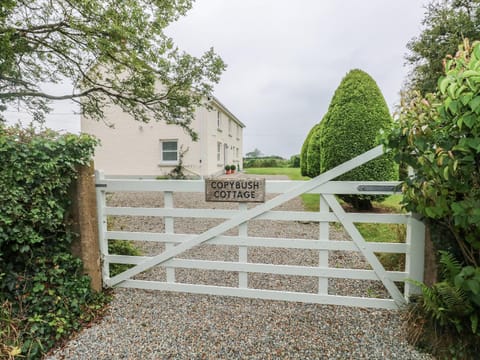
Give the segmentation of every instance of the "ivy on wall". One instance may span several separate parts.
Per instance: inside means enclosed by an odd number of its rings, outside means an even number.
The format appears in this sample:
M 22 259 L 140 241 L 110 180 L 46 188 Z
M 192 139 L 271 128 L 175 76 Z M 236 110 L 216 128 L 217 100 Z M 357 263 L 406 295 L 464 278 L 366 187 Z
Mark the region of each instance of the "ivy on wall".
M 82 274 L 82 262 L 71 255 L 70 245 L 74 235 L 69 229 L 67 215 L 70 203 L 69 196 L 70 187 L 76 176 L 76 166 L 90 163 L 97 140 L 87 135 L 59 134 L 49 130 L 38 133 L 32 129 L 8 128 L 0 125 L 0 302 L 3 311 L 0 321 L 0 329 L 16 329 L 16 331 L 0 331 L 0 356 L 16 354 L 28 358 L 38 358 L 57 342 L 79 327 L 82 322 L 89 321 L 101 295 L 92 293 L 89 278 Z

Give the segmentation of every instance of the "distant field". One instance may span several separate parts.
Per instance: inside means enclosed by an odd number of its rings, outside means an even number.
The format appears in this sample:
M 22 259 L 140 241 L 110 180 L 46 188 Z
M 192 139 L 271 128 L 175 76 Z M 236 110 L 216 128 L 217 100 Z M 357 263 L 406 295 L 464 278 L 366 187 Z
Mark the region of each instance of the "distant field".
M 292 180 L 308 180 L 311 178 L 301 176 L 300 172 L 300 168 L 247 168 L 243 171 L 248 174 L 269 175 L 286 175 Z

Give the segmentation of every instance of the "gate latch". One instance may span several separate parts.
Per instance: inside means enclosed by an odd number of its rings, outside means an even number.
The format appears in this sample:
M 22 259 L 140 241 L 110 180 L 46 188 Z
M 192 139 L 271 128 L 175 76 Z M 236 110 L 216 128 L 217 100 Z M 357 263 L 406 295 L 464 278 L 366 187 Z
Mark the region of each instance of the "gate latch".
M 363 191 L 382 192 L 395 192 L 399 190 L 398 186 L 394 185 L 359 185 L 357 188 L 358 191 Z

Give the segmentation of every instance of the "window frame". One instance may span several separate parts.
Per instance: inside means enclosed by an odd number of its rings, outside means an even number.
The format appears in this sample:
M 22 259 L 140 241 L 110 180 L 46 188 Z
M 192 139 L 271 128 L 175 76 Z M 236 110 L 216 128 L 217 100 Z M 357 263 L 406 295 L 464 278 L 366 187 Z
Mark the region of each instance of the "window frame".
M 160 164 L 163 165 L 177 165 L 179 160 L 179 143 L 178 139 L 160 139 Z M 165 160 L 164 157 L 164 152 L 171 153 L 175 152 L 176 156 L 176 160 Z M 173 143 L 175 142 L 176 144 L 176 150 L 165 150 L 164 148 L 164 144 L 167 143 Z
M 217 129 L 218 131 L 222 131 L 221 124 L 222 126 L 221 118 L 221 114 L 220 110 L 217 110 Z

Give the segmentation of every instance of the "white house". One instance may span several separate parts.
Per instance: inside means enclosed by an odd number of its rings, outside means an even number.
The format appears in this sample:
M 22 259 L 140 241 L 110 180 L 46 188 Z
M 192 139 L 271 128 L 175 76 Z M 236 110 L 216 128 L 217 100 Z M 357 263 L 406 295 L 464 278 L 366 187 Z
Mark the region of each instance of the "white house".
M 94 159 L 96 169 L 102 170 L 108 175 L 134 175 L 157 176 L 167 175 L 178 164 L 180 153 L 184 151 L 183 162 L 184 171 L 185 175 L 210 176 L 222 173 L 226 164 L 243 168 L 242 160 L 243 146 L 243 129 L 245 125 L 223 105 L 217 99 L 212 98 L 210 104 L 213 110 L 202 107 L 197 108 L 194 119 L 191 124 L 191 128 L 199 134 L 199 141 L 193 142 L 189 135 L 180 127 L 175 125 L 168 125 L 164 122 L 157 122 L 143 123 L 136 121 L 128 114 L 123 112 L 119 107 L 113 106 L 105 111 L 106 122 L 115 125 L 109 128 L 105 123 L 81 117 L 81 131 L 95 136 L 100 139 L 101 145 L 97 147 Z

